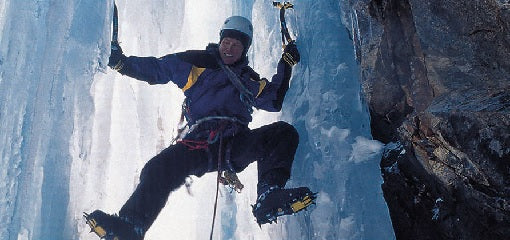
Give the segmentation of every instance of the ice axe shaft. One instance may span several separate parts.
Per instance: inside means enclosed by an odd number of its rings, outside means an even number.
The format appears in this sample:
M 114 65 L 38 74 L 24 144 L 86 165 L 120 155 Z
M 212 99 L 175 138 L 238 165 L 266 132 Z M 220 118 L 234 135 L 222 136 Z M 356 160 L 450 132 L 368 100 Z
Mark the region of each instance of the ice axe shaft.
M 286 24 L 285 15 L 285 10 L 288 9 L 293 9 L 293 5 L 289 2 L 273 2 L 273 6 L 280 9 L 280 21 L 282 37 L 283 46 L 285 47 L 286 46 L 286 42 L 287 40 L 287 44 L 294 42 L 294 41 L 291 37 L 288 29 Z
M 114 5 L 113 22 L 112 40 L 112 43 L 118 43 L 118 12 L 117 7 L 114 1 Z

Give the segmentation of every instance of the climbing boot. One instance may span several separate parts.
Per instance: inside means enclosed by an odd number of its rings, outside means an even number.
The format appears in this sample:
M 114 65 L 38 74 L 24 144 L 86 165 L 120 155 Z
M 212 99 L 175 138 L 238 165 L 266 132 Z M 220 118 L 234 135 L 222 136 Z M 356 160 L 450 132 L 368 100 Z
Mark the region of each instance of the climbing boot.
M 138 228 L 128 221 L 116 215 L 110 215 L 105 213 L 100 210 L 97 210 L 89 214 L 85 213 L 83 214 L 87 224 L 90 226 L 92 232 L 96 233 L 101 239 L 110 240 L 143 240 L 144 236 L 144 232 L 142 228 Z
M 288 189 L 284 189 L 276 185 L 270 187 L 259 196 L 255 205 L 252 206 L 253 210 L 252 211 L 259 225 L 270 223 L 277 222 L 277 217 L 285 215 L 290 215 L 306 209 L 311 205 L 315 203 L 316 193 L 311 192 L 309 188 L 305 187 L 294 188 Z

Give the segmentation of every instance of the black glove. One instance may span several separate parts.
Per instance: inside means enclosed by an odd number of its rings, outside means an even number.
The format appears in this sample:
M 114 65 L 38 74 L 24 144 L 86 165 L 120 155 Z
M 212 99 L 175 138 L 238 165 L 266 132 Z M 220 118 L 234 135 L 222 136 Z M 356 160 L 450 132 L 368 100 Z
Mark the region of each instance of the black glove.
M 118 42 L 113 42 L 112 40 L 111 45 L 111 54 L 109 58 L 109 61 L 108 66 L 117 71 L 121 70 L 124 66 L 124 64 L 126 57 L 123 53 L 123 52 Z
M 297 64 L 300 60 L 300 55 L 298 50 L 297 47 L 294 42 L 288 43 L 284 50 L 282 57 L 285 62 L 291 66 L 293 66 Z

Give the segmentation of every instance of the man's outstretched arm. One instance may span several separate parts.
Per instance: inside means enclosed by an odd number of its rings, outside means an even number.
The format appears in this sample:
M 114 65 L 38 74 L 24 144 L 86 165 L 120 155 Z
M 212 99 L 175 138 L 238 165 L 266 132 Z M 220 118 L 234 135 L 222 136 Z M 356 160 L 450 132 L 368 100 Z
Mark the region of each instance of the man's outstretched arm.
M 182 61 L 174 54 L 167 55 L 161 58 L 149 57 L 138 57 L 134 56 L 126 57 L 118 43 L 112 43 L 111 54 L 109 60 L 108 66 L 122 74 L 143 81 L 147 82 L 150 84 L 165 84 L 171 81 L 178 85 L 181 89 L 186 84 L 186 80 L 190 71 L 191 71 L 192 65 Z

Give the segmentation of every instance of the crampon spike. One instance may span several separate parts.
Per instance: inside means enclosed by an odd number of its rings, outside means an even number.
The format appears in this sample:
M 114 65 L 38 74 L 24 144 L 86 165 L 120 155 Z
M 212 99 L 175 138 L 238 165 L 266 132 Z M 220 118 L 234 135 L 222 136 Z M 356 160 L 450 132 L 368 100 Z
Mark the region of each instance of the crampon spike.
M 302 187 L 303 188 L 287 189 L 281 189 L 277 188 L 261 195 L 254 206 L 252 206 L 254 215 L 257 219 L 257 223 L 261 224 L 270 223 L 277 223 L 277 218 L 286 215 L 294 215 L 303 210 L 309 210 L 310 205 L 316 204 L 317 193 L 311 192 L 308 188 Z

